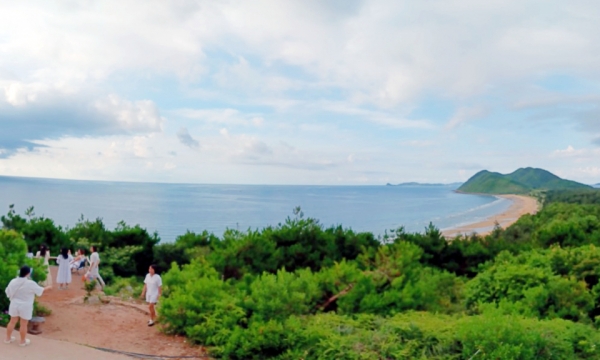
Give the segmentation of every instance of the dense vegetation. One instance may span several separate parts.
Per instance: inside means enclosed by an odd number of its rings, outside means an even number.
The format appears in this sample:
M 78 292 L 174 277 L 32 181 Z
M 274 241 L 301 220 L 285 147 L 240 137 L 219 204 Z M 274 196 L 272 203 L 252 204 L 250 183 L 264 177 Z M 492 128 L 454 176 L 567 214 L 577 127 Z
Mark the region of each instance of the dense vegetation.
M 591 189 L 590 186 L 567 180 L 562 179 L 555 175 L 543 169 L 527 168 L 521 168 L 512 173 L 504 175 L 502 174 L 485 170 L 479 172 L 458 188 L 458 191 L 468 193 L 503 194 L 527 194 L 535 190 L 561 190 L 584 189 Z
M 579 190 L 561 190 L 549 191 L 545 193 L 545 203 L 549 204 L 550 203 L 558 202 L 580 204 L 591 204 L 600 205 L 600 189 L 583 189 Z
M 158 237 L 140 228 L 121 224 L 114 230 L 106 230 L 101 220 L 92 221 L 82 220 L 71 230 L 54 226 L 51 220 L 36 218 L 32 210 L 24 218 L 11 211 L 1 219 L 9 237 L 18 247 L 0 254 L 24 253 L 25 243 L 32 247 L 43 241 L 55 247 L 64 242 L 73 246 L 94 243 L 103 245 L 103 260 L 115 256 L 119 260 L 102 269 L 109 276 L 143 276 L 145 262 L 155 261 L 164 269 L 164 297 L 159 308 L 164 331 L 186 335 L 193 342 L 206 345 L 214 357 L 229 359 L 600 359 L 600 204 L 596 193 L 584 191 L 550 192 L 540 213 L 525 216 L 506 230 L 496 229 L 488 236 L 472 236 L 447 239 L 432 224 L 421 233 L 406 233 L 402 227 L 376 239 L 371 233 L 358 233 L 342 227 L 324 227 L 316 219 L 305 218 L 299 209 L 282 223 L 260 230 L 228 230 L 220 237 L 213 234 L 187 232 L 172 243 L 158 243 Z M 17 254 L 11 269 L 5 271 L 0 263 L 0 275 L 14 273 L 23 256 Z M 114 278 L 113 283 L 129 282 Z
M 40 263 L 26 258 L 26 253 L 27 245 L 20 234 L 12 230 L 0 229 L 0 287 L 3 291 L 10 281 L 16 277 L 19 269 L 22 265 L 26 264 L 34 268 L 33 279 L 37 281 L 44 281 L 46 276 Z M 0 298 L 0 324 L 6 324 L 8 321 L 8 316 L 4 311 L 8 309 L 9 301 L 3 292 Z
M 47 245 L 53 255 L 57 255 L 63 246 L 73 250 L 84 249 L 89 257 L 89 249 L 90 245 L 97 245 L 102 255 L 102 275 L 108 282 L 115 276 L 127 277 L 146 275 L 148 267 L 154 260 L 154 248 L 160 241 L 158 234 L 150 234 L 138 225 L 132 227 L 121 221 L 114 230 L 107 230 L 101 219 L 91 221 L 81 217 L 73 228 L 65 229 L 58 225 L 48 218 L 36 216 L 33 207 L 27 209 L 24 216 L 17 214 L 12 204 L 7 214 L 0 217 L 2 228 L 20 233 L 30 251 L 35 254 L 41 245 Z

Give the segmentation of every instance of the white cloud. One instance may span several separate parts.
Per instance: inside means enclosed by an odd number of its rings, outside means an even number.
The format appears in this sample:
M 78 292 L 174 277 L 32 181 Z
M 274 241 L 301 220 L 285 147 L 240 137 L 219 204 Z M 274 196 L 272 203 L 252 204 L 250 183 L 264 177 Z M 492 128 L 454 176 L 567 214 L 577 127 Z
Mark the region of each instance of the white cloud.
M 600 167 L 596 166 L 587 166 L 589 167 L 579 168 L 578 170 L 583 173 L 589 175 L 594 178 L 599 179 L 600 179 Z
M 551 156 L 554 157 L 577 157 L 589 155 L 590 151 L 585 149 L 576 149 L 572 146 L 570 145 L 565 149 L 559 149 L 552 152 Z
M 28 84 L 16 81 L 5 81 L 3 86 L 5 97 L 5 101 L 11 105 L 19 107 L 36 101 L 40 93 L 44 93 L 48 91 L 48 87 L 42 83 L 30 83 Z M 0 86 L 2 83 L 1 78 L 0 80 Z
M 105 99 L 96 101 L 94 105 L 95 109 L 100 113 L 114 120 L 122 129 L 133 132 L 158 132 L 162 131 L 163 124 L 165 120 L 160 114 L 159 110 L 155 103 L 149 100 L 131 101 L 122 99 L 115 95 L 110 95 Z
M 434 141 L 430 140 L 407 140 L 409 141 L 404 141 L 400 143 L 403 145 L 414 147 L 429 147 L 435 144 Z
M 431 121 L 424 119 L 408 119 L 403 116 L 399 116 L 393 112 L 383 110 L 377 111 L 368 109 L 364 109 L 345 102 L 323 101 L 314 106 L 326 111 L 354 116 L 360 117 L 370 122 L 394 128 L 401 129 L 411 128 L 416 129 L 435 129 L 436 127 Z
M 273 153 L 272 149 L 268 145 L 262 141 L 255 138 L 250 138 L 242 137 L 243 153 L 252 157 L 256 156 L 260 156 L 269 155 Z
M 339 11 L 347 6 L 338 2 L 330 6 L 335 16 L 323 16 L 330 11 L 305 1 L 288 1 L 264 0 L 252 3 L 241 1 L 222 2 L 204 1 L 185 3 L 178 2 L 148 1 L 142 6 L 135 0 L 106 1 L 79 6 L 65 3 L 52 4 L 40 1 L 33 8 L 30 3 L 6 2 L 0 7 L 0 20 L 3 24 L 0 36 L 5 40 L 0 48 L 5 67 L 13 68 L 18 77 L 60 86 L 79 87 L 105 80 L 114 74 L 125 71 L 142 74 L 145 70 L 174 74 L 184 82 L 204 77 L 212 71 L 221 85 L 285 91 L 303 86 L 333 87 L 342 89 L 359 101 L 386 107 L 411 100 L 430 90 L 457 97 L 484 92 L 490 83 L 506 83 L 536 74 L 558 70 L 593 71 L 598 76 L 600 53 L 600 26 L 595 20 L 600 8 L 581 4 L 552 1 L 536 7 L 534 20 L 521 1 L 487 2 L 469 1 L 421 2 L 417 4 L 399 1 L 355 2 L 350 12 Z M 236 60 L 231 62 L 212 59 L 207 49 L 232 55 Z M 281 70 L 280 64 L 298 68 L 307 75 L 304 79 Z M 259 59 L 251 63 L 248 58 Z
M 462 107 L 458 109 L 446 125 L 446 129 L 454 129 L 458 127 L 462 126 L 468 122 L 485 117 L 489 112 L 485 107 L 481 106 L 474 106 L 472 107 Z
M 264 119 L 260 116 L 253 114 L 249 114 L 243 113 L 238 110 L 230 108 L 220 109 L 196 109 L 184 108 L 171 111 L 172 115 L 187 119 L 198 120 L 205 122 L 218 124 L 235 125 L 261 127 L 264 123 Z
M 0 173 L 52 175 L 49 164 L 64 177 L 143 179 L 160 170 L 171 169 L 183 179 L 224 182 L 248 173 L 250 181 L 259 181 L 266 167 L 274 173 L 273 181 L 335 182 L 330 179 L 383 179 L 421 164 L 436 177 L 435 164 L 466 154 L 472 154 L 472 145 L 484 138 L 480 132 L 458 142 L 458 133 L 436 140 L 443 129 L 454 129 L 488 115 L 488 105 L 459 107 L 453 115 L 426 116 L 417 114 L 437 114 L 437 99 L 445 115 L 459 104 L 489 104 L 494 111 L 503 104 L 516 104 L 511 110 L 526 110 L 536 106 L 554 106 L 565 98 L 541 91 L 530 97 L 519 97 L 549 75 L 562 74 L 587 80 L 596 90 L 600 75 L 600 6 L 589 3 L 549 1 L 493 1 L 457 0 L 416 2 L 387 0 L 322 2 L 297 0 L 213 1 L 112 0 L 73 2 L 26 1 L 1 2 L 0 13 L 0 126 L 11 131 L 0 133 L 0 149 Z M 532 144 L 518 149 L 526 158 L 502 160 L 503 167 L 531 160 L 559 162 L 566 172 L 571 161 L 580 169 L 594 168 L 597 154 L 593 149 L 571 148 L 557 150 Z M 577 121 L 590 138 L 600 134 L 597 119 L 598 95 L 585 89 L 566 100 L 589 107 L 590 112 Z M 486 135 L 481 154 L 505 153 L 506 142 L 497 140 L 497 133 Z M 203 162 L 196 166 L 198 152 L 181 150 L 181 142 L 197 149 L 202 144 Z M 554 144 L 576 143 L 579 139 L 574 136 Z M 47 146 L 26 152 L 31 143 Z M 480 164 L 482 157 L 465 160 Z M 221 178 L 204 171 L 205 166 Z M 571 170 L 584 177 L 583 170 Z

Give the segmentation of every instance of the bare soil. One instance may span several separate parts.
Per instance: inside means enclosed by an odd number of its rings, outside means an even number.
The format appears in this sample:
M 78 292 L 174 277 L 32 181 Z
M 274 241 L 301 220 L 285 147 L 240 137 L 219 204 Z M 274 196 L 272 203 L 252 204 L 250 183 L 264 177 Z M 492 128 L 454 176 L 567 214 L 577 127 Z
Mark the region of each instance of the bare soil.
M 108 304 L 103 303 L 87 304 L 82 301 L 85 295 L 81 275 L 73 274 L 73 281 L 67 290 L 59 290 L 56 282 L 53 289 L 45 292 L 38 302 L 52 310 L 52 314 L 46 318 L 41 337 L 91 346 L 129 352 L 152 355 L 175 356 L 189 356 L 194 355 L 202 358 L 206 356 L 204 348 L 188 344 L 185 337 L 166 335 L 160 332 L 158 324 L 153 327 L 147 327 L 148 315 L 146 305 L 111 300 Z M 56 267 L 52 267 L 51 271 L 55 280 Z

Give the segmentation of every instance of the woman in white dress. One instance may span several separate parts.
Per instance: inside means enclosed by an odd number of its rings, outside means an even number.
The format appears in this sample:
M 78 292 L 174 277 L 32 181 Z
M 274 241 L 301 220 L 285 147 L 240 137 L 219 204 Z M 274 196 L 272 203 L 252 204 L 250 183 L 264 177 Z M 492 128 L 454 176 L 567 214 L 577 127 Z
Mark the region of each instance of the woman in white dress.
M 144 294 L 149 307 L 150 319 L 148 322 L 148 326 L 152 326 L 155 324 L 156 316 L 156 312 L 155 307 L 159 299 L 162 294 L 162 280 L 160 275 L 156 274 L 156 265 L 150 265 L 149 272 L 146 276 L 144 283 L 144 287 L 142 292 L 141 297 L 144 298 Z
M 61 255 L 57 256 L 56 261 L 58 265 L 57 278 L 56 280 L 59 286 L 59 290 L 67 289 L 72 280 L 70 269 L 70 264 L 73 259 L 72 254 L 71 256 L 70 251 L 66 248 L 61 248 Z
M 35 257 L 39 259 L 40 258 L 44 259 L 43 263 L 46 267 L 47 276 L 45 281 L 43 283 L 42 281 L 42 286 L 52 286 L 52 278 L 50 272 L 49 262 L 50 256 L 50 252 L 46 245 L 42 245 L 40 248 L 40 251 L 37 252 Z

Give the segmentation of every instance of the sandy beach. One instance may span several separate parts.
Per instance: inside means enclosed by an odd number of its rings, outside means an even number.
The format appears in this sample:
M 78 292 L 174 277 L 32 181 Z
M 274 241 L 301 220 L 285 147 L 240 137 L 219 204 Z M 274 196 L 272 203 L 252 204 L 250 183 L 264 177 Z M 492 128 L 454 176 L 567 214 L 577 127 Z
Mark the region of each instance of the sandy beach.
M 539 210 L 539 205 L 536 199 L 532 197 L 519 195 L 497 195 L 498 197 L 508 199 L 512 201 L 512 203 L 506 211 L 499 214 L 496 214 L 482 221 L 454 228 L 442 230 L 442 233 L 447 237 L 455 237 L 462 234 L 469 235 L 473 233 L 477 233 L 481 235 L 489 234 L 493 229 L 496 223 L 497 222 L 503 229 L 511 225 L 519 219 L 522 215 L 529 214 L 534 214 Z

